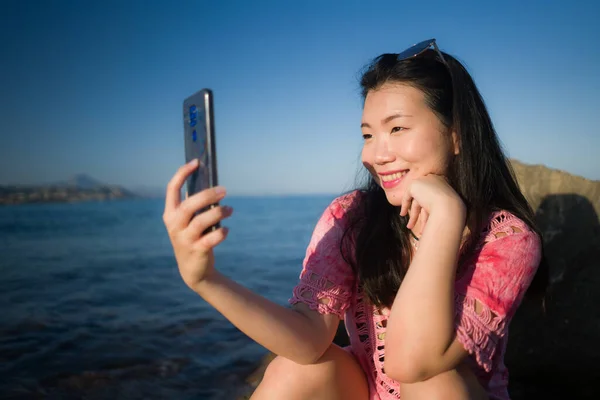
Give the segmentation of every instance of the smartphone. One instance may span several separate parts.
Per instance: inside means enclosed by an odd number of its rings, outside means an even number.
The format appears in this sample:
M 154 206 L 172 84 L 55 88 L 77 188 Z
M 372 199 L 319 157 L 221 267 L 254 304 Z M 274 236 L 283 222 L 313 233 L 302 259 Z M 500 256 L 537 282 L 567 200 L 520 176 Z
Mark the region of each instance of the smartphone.
M 187 196 L 191 196 L 201 191 L 211 187 L 217 186 L 217 168 L 214 117 L 213 94 L 212 90 L 205 88 L 186 98 L 183 103 L 184 136 L 185 158 L 186 163 L 196 159 L 200 161 L 198 167 L 188 178 L 186 182 L 186 188 Z M 220 223 L 209 228 L 208 231 L 212 231 L 220 228 Z M 219 204 L 213 204 L 207 208 L 214 207 Z M 202 212 L 207 209 L 198 211 Z

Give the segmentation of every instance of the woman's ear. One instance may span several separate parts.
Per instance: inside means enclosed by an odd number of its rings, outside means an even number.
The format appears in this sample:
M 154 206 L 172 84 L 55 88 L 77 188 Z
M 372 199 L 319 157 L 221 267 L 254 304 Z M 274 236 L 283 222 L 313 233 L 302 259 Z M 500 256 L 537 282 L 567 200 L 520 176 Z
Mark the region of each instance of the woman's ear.
M 460 152 L 460 139 L 456 131 L 452 131 L 452 135 L 451 133 L 453 146 L 454 155 L 458 155 Z

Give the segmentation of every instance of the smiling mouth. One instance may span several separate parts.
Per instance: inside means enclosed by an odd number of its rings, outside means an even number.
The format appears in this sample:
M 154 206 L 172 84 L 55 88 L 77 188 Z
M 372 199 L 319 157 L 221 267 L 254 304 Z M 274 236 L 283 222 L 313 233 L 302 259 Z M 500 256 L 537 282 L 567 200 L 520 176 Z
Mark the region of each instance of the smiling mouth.
M 380 176 L 381 180 L 384 182 L 391 182 L 397 180 L 401 178 L 408 173 L 408 169 L 404 171 L 391 174 L 381 175 Z

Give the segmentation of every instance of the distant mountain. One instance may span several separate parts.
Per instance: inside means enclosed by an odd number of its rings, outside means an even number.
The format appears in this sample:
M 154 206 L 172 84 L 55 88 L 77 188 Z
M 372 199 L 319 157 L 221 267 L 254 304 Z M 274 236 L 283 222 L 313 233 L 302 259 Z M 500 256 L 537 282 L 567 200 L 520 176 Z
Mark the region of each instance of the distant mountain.
M 77 174 L 69 178 L 67 181 L 65 181 L 56 183 L 55 186 L 62 187 L 74 187 L 82 189 L 90 189 L 103 186 L 110 186 L 88 175 L 84 174 Z
M 131 186 L 126 188 L 116 185 L 110 185 L 96 179 L 86 174 L 75 174 L 67 180 L 54 183 L 53 186 L 65 188 L 68 187 L 82 189 L 91 189 L 104 187 L 119 188 L 138 196 L 143 197 L 149 197 L 153 198 L 158 197 L 163 197 L 165 193 L 165 188 L 139 185 L 137 186 Z
M 85 174 L 77 174 L 65 181 L 42 185 L 22 185 L 0 186 L 0 205 L 5 204 L 40 203 L 61 202 L 103 201 L 139 197 L 141 195 L 117 185 L 109 185 L 101 182 Z

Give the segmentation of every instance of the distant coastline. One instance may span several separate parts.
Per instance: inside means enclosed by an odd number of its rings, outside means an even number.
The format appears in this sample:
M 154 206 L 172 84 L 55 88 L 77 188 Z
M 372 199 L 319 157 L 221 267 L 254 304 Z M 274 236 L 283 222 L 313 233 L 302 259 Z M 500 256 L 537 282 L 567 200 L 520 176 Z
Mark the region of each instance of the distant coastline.
M 140 195 L 117 185 L 109 185 L 96 180 L 86 175 L 80 174 L 72 177 L 67 181 L 50 184 L 34 185 L 6 185 L 0 186 L 0 205 L 10 205 L 36 203 L 69 203 L 91 201 L 105 201 L 121 199 L 144 197 Z
M 63 187 L 43 186 L 0 186 L 0 205 L 11 205 L 33 203 L 65 203 L 89 201 L 103 201 L 130 198 L 135 198 L 140 196 L 120 187 L 110 186 L 104 186 L 92 188 Z

